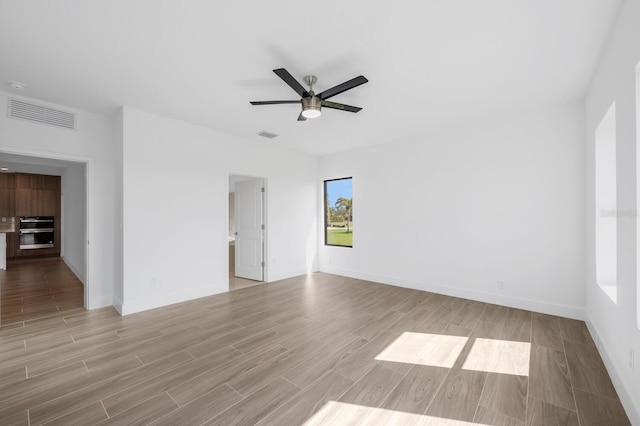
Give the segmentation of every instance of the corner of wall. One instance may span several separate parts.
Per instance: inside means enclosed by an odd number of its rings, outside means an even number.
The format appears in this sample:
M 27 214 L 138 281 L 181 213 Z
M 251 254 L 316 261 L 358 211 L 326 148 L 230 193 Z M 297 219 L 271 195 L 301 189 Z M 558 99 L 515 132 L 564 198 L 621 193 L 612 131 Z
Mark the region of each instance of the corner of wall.
M 123 315 L 123 305 L 122 300 L 114 296 L 113 299 L 113 306 L 118 312 L 122 317 Z
M 640 400 L 636 397 L 632 397 L 633 393 L 627 387 L 624 380 L 622 380 L 622 376 L 618 370 L 600 336 L 601 336 L 595 324 L 591 319 L 587 310 L 585 321 L 590 333 L 603 360 L 612 382 L 629 419 L 633 425 L 640 425 Z
M 71 270 L 81 282 L 84 286 L 85 284 L 85 274 L 70 261 L 65 257 L 62 257 L 62 258 L 64 262 Z

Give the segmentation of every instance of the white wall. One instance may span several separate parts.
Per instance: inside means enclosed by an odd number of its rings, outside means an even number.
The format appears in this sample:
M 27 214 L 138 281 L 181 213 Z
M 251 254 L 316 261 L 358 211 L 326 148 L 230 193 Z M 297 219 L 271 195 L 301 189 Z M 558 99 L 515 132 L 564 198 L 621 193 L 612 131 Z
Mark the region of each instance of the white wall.
M 583 317 L 584 297 L 584 121 L 582 102 L 513 115 L 505 115 L 480 123 L 469 123 L 459 129 L 399 142 L 392 142 L 368 149 L 323 157 L 319 161 L 319 173 L 321 180 L 353 176 L 354 248 L 319 247 L 320 270 L 354 277 L 578 318 Z M 498 280 L 505 283 L 505 290 L 498 289 Z
M 317 247 L 315 215 L 316 211 L 317 158 L 294 152 L 266 141 L 254 142 L 202 127 L 162 117 L 125 107 L 123 111 L 123 223 L 124 231 L 122 255 L 123 263 L 123 292 L 122 305 L 116 307 L 125 314 L 194 298 L 227 291 L 228 287 L 228 206 L 228 176 L 234 174 L 265 177 L 267 181 L 267 279 L 272 281 L 306 273 L 314 268 Z
M 637 327 L 638 293 L 637 275 L 638 267 L 636 242 L 637 216 L 624 214 L 618 217 L 617 244 L 617 305 L 612 301 L 596 283 L 595 238 L 595 168 L 594 153 L 596 128 L 612 104 L 616 103 L 617 185 L 617 212 L 632 211 L 637 208 L 636 189 L 636 176 L 639 172 L 636 167 L 637 142 L 636 103 L 636 66 L 640 59 L 640 1 L 625 1 L 615 27 L 596 73 L 590 85 L 585 101 L 587 164 L 586 172 L 587 190 L 586 210 L 587 220 L 586 308 L 588 323 L 632 424 L 640 424 L 640 332 Z M 635 372 L 630 368 L 630 348 L 635 351 Z
M 114 275 L 113 268 L 114 260 L 114 220 L 112 211 L 114 203 L 114 178 L 113 120 L 108 117 L 81 111 L 76 111 L 78 115 L 78 131 L 73 131 L 7 118 L 7 93 L 0 92 L 0 152 L 75 161 L 86 161 L 89 186 L 88 197 L 89 210 L 88 223 L 90 245 L 87 283 L 89 299 L 87 307 L 91 309 L 112 304 Z M 31 100 L 36 103 L 48 105 L 40 100 Z M 71 109 L 62 106 L 66 111 Z M 12 97 L 21 98 L 12 94 Z
M 64 261 L 74 272 L 83 283 L 86 283 L 85 268 L 85 252 L 86 246 L 85 242 L 86 220 L 86 196 L 85 165 L 81 163 L 68 165 L 61 177 L 62 197 L 62 245 Z

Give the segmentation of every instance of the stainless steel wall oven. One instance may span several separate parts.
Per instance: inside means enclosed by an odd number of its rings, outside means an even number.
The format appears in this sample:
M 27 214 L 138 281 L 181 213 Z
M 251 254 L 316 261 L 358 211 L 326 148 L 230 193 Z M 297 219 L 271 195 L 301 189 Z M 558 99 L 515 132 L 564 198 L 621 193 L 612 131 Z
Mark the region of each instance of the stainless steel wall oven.
M 54 247 L 54 216 L 24 216 L 20 218 L 19 236 L 20 240 L 20 249 L 37 249 Z

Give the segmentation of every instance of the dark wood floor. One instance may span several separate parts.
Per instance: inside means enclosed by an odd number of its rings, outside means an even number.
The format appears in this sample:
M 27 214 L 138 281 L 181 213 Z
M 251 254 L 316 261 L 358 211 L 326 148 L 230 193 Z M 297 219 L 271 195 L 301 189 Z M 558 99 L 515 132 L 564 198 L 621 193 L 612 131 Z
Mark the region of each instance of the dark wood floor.
M 63 311 L 83 307 L 84 286 L 67 266 L 60 257 L 51 257 L 49 258 L 38 258 L 9 261 L 6 270 L 0 270 L 0 325 L 6 325 L 45 317 Z
M 434 294 L 324 274 L 315 274 L 239 290 L 120 318 L 111 307 L 87 312 L 82 309 L 0 328 L 0 423 L 6 425 L 79 424 L 252 425 L 338 424 L 517 425 L 629 425 L 601 359 L 583 322 Z

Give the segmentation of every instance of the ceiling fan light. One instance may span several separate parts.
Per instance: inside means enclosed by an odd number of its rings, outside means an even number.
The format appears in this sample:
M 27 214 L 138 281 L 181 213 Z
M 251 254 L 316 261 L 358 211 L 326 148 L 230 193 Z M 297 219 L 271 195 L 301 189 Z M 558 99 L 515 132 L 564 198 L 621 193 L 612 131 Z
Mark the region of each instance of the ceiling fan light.
M 316 118 L 321 115 L 321 101 L 317 96 L 307 97 L 302 99 L 302 104 L 303 108 L 302 111 L 302 116 L 308 119 Z
M 321 111 L 320 108 L 316 108 L 310 107 L 302 111 L 302 115 L 306 118 L 311 119 L 319 117 L 321 115 Z

